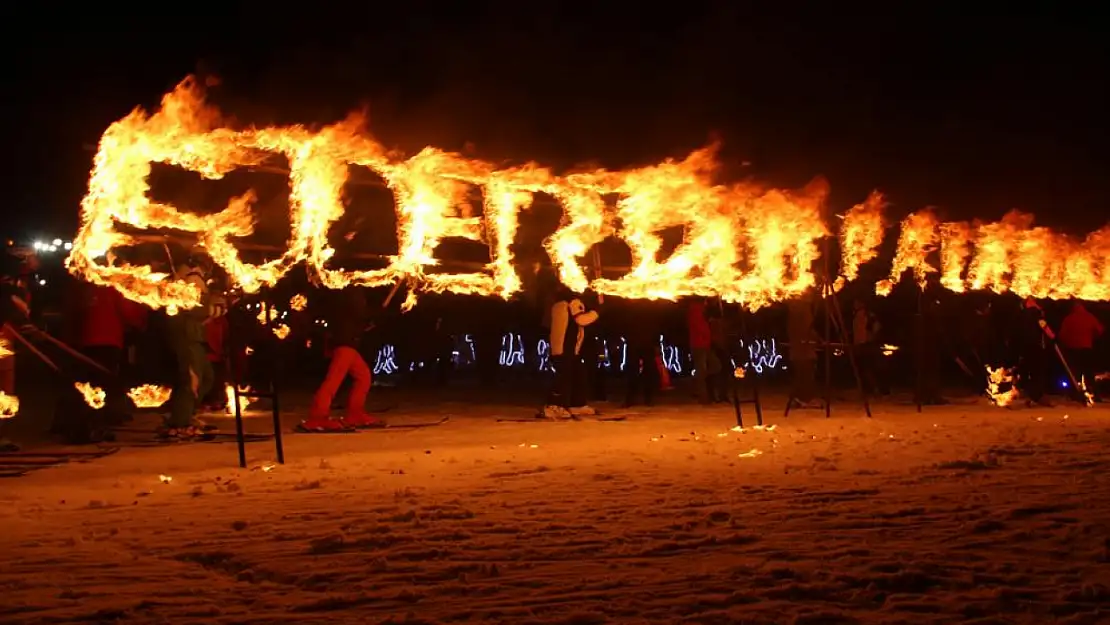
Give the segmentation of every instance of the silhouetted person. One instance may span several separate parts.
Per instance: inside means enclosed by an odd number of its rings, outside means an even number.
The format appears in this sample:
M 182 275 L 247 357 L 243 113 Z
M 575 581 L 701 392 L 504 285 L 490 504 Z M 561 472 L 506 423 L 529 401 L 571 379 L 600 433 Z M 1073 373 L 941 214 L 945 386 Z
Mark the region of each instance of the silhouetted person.
M 1056 336 L 1048 325 L 1043 310 L 1033 297 L 1027 297 L 1022 304 L 1022 312 L 1016 341 L 1019 354 L 1017 373 L 1019 377 L 1019 387 L 1026 396 L 1030 405 L 1052 406 L 1046 395 L 1048 384 L 1049 366 L 1048 351 Z
M 855 300 L 853 305 L 852 334 L 853 347 L 860 376 L 861 383 L 865 393 L 887 395 L 889 393 L 882 370 L 882 348 L 879 342 L 880 325 L 878 320 L 866 306 L 862 300 Z
M 582 354 L 587 328 L 598 320 L 597 311 L 588 311 L 583 301 L 568 289 L 563 287 L 551 310 L 551 328 L 550 333 L 551 361 L 555 371 L 554 387 L 543 415 L 549 418 L 565 418 L 581 415 L 591 415 L 596 413 L 588 404 L 588 390 Z
M 641 395 L 644 404 L 650 406 L 654 404 L 654 396 L 660 385 L 659 371 L 655 362 L 659 336 L 661 332 L 659 315 L 656 305 L 647 301 L 625 301 L 623 315 L 623 326 L 626 342 L 624 357 L 626 382 L 625 407 L 636 404 Z
M 705 298 L 698 297 L 692 299 L 687 306 L 687 327 L 689 335 L 689 344 L 693 362 L 693 378 L 695 395 L 700 403 L 706 404 L 711 403 L 712 399 L 709 393 L 709 380 L 719 372 L 721 365 L 712 351 L 712 342 L 711 329 L 706 314 Z
M 726 403 L 730 400 L 728 393 L 734 373 L 731 353 L 728 346 L 728 335 L 722 306 L 718 304 L 706 306 L 706 315 L 710 331 L 710 349 L 711 355 L 719 364 L 717 371 L 708 381 L 708 392 L 710 401 L 718 403 Z
M 801 295 L 788 301 L 789 368 L 791 372 L 791 401 L 794 406 L 803 407 L 811 406 L 817 395 L 815 380 L 817 353 L 816 345 L 821 340 L 814 327 L 814 311 L 815 305 L 814 290 L 810 289 Z
M 915 325 L 916 341 L 916 357 L 919 377 L 916 392 L 916 401 L 922 405 L 944 405 L 949 402 L 943 397 L 941 373 L 944 337 L 942 333 L 947 324 L 942 317 L 942 311 L 939 296 L 940 284 L 931 280 L 920 295 L 920 314 Z
M 1096 362 L 1094 346 L 1095 342 L 1105 331 L 1102 324 L 1081 302 L 1077 301 L 1072 304 L 1071 310 L 1061 323 L 1058 340 L 1060 345 L 1064 350 L 1077 382 L 1085 384 L 1087 392 L 1093 392 L 1095 386 Z

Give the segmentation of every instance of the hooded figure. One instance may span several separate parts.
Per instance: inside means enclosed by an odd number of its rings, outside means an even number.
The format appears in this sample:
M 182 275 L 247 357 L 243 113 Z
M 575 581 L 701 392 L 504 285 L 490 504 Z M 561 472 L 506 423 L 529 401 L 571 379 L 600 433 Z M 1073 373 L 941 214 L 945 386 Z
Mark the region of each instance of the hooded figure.
M 564 418 L 574 415 L 590 415 L 596 412 L 587 405 L 587 392 L 585 364 L 582 359 L 582 349 L 585 338 L 585 328 L 598 320 L 599 316 L 596 311 L 588 311 L 584 303 L 569 290 L 564 288 L 551 308 L 551 326 L 550 339 L 551 361 L 555 371 L 555 383 L 551 399 L 544 410 L 544 416 L 551 418 Z
M 1030 406 L 1035 405 L 1048 406 L 1052 405 L 1046 396 L 1048 386 L 1049 364 L 1048 350 L 1056 339 L 1055 333 L 1047 323 L 1044 311 L 1032 297 L 1028 297 L 1023 301 L 1020 325 L 1018 329 L 1017 343 L 1019 352 L 1018 372 L 1019 382 Z
M 210 300 L 203 270 L 195 265 L 183 264 L 176 269 L 178 279 L 194 284 L 202 292 L 200 305 L 187 310 L 181 310 L 167 319 L 168 340 L 176 360 L 176 379 L 170 399 L 170 414 L 165 424 L 166 434 L 170 436 L 194 436 L 199 434 L 194 423 L 194 416 L 201 399 L 207 394 L 212 385 L 213 371 L 207 356 L 207 335 L 205 325 L 210 317 Z

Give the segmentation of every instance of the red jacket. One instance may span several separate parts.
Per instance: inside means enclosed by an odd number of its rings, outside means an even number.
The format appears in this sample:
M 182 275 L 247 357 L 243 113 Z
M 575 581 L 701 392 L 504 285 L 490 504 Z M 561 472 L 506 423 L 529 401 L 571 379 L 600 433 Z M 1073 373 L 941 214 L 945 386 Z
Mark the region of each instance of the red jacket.
M 146 318 L 146 309 L 139 304 L 127 299 L 114 288 L 89 284 L 81 284 L 79 292 L 77 318 L 77 343 L 83 347 L 102 346 L 123 347 L 125 334 L 127 328 L 140 328 L 145 326 Z
M 206 337 L 208 348 L 207 358 L 211 362 L 221 362 L 224 358 L 224 348 L 225 340 L 229 327 L 229 322 L 226 316 L 222 316 L 210 320 L 206 325 Z
M 705 304 L 701 301 L 694 301 L 689 304 L 687 311 L 687 319 L 689 334 L 690 348 L 693 349 L 709 348 L 711 346 L 712 334 L 710 325 L 705 314 Z
M 1079 349 L 1089 349 L 1093 347 L 1094 340 L 1103 334 L 1104 328 L 1100 321 L 1084 307 L 1077 306 L 1063 319 L 1058 336 L 1058 341 L 1064 348 Z

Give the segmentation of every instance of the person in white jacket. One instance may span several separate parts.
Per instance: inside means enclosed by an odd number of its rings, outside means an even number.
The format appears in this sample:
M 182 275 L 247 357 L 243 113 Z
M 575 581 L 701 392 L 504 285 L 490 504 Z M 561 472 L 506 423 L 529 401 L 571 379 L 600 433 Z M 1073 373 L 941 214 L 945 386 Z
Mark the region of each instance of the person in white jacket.
M 565 287 L 551 309 L 550 352 L 555 375 L 554 387 L 543 415 L 548 418 L 564 418 L 581 415 L 592 415 L 597 413 L 587 403 L 587 394 L 585 364 L 582 359 L 582 349 L 585 336 L 585 327 L 594 323 L 599 319 L 598 311 L 588 311 L 584 303 Z

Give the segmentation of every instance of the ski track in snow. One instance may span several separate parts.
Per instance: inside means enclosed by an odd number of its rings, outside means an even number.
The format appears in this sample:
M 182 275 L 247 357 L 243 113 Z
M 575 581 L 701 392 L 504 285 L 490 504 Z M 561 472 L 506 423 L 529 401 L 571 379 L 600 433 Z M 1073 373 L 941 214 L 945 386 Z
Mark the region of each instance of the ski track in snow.
M 1012 411 L 976 406 L 932 407 L 920 416 L 905 408 L 881 407 L 872 421 L 842 403 L 829 421 L 811 411 L 788 418 L 768 409 L 776 430 L 729 434 L 730 408 L 662 407 L 619 423 L 494 423 L 506 407 L 447 405 L 430 411 L 401 410 L 385 415 L 398 422 L 429 420 L 450 412 L 452 423 L 433 429 L 348 435 L 290 435 L 286 440 L 288 465 L 259 470 L 272 456 L 272 443 L 250 444 L 251 470 L 237 470 L 234 444 L 124 450 L 115 456 L 4 481 L 0 511 L 0 622 L 12 624 L 83 621 L 245 623 L 511 623 L 515 625 L 591 625 L 607 623 L 788 624 L 893 623 L 1110 623 L 1110 410 L 1077 407 Z M 266 418 L 249 424 L 265 430 Z

